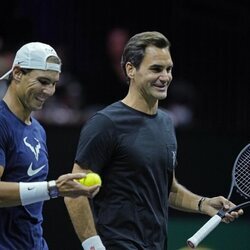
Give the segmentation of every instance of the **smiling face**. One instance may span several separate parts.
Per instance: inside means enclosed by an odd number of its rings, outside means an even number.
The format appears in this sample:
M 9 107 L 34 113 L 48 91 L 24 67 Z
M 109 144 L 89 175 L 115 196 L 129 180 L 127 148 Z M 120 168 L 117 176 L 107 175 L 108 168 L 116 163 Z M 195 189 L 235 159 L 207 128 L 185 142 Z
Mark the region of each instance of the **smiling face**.
M 172 80 L 172 71 L 173 63 L 171 57 L 170 52 L 168 47 L 164 48 L 160 48 L 153 46 L 148 46 L 145 51 L 145 55 L 140 65 L 137 69 L 130 63 L 127 64 L 127 71 L 130 78 L 130 92 L 133 96 L 133 98 L 144 100 L 146 103 L 157 104 L 159 100 L 166 99 L 167 95 L 168 88 Z
M 59 73 L 55 71 L 47 70 L 46 71 L 42 70 L 32 70 L 25 74 L 24 75 L 19 68 L 19 72 L 16 72 L 17 74 L 21 74 L 21 77 L 18 78 L 19 75 L 13 76 L 21 80 L 16 84 L 16 95 L 19 103 L 23 106 L 24 110 L 30 112 L 42 109 L 44 103 L 48 97 L 52 96 L 55 92 L 56 83 L 59 81 Z M 15 71 L 13 73 L 15 74 Z

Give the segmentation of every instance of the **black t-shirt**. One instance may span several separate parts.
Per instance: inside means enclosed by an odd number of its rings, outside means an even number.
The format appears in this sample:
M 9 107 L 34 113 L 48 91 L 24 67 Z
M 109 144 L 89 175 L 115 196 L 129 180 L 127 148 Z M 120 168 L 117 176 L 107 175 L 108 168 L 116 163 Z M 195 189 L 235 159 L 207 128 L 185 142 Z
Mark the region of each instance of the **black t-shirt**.
M 99 193 L 93 200 L 93 206 L 97 229 L 107 249 L 137 249 L 158 250 L 166 248 L 167 234 L 168 208 L 168 199 L 169 187 L 172 182 L 172 173 L 175 166 L 177 146 L 176 139 L 172 122 L 170 118 L 166 112 L 159 110 L 156 115 L 149 115 L 135 110 L 127 106 L 121 102 L 117 102 L 98 112 L 86 123 L 81 132 L 77 153 L 75 161 L 81 166 L 87 167 L 101 175 L 103 183 Z

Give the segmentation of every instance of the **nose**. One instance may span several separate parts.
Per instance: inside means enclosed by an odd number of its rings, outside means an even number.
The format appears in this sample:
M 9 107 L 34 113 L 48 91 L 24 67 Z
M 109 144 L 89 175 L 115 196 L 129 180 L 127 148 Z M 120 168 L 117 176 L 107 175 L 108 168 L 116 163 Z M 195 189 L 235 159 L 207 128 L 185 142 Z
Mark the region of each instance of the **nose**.
M 49 96 L 52 96 L 55 92 L 55 85 L 53 84 L 49 84 L 43 87 L 43 93 Z
M 170 71 L 165 70 L 165 72 L 164 70 L 160 76 L 160 80 L 163 82 L 167 82 L 170 83 L 172 80 L 172 72 Z

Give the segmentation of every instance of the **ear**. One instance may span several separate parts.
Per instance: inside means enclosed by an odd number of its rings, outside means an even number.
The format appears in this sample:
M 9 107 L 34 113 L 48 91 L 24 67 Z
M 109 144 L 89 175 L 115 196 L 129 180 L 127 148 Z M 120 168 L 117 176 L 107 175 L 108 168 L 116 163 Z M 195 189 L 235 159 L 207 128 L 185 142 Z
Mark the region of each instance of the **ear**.
M 20 81 L 23 74 L 20 68 L 21 67 L 14 67 L 13 72 L 12 70 L 13 79 L 14 79 L 19 82 Z
M 132 63 L 128 62 L 127 62 L 126 66 L 126 70 L 127 76 L 131 79 L 133 79 L 136 71 L 136 69 Z

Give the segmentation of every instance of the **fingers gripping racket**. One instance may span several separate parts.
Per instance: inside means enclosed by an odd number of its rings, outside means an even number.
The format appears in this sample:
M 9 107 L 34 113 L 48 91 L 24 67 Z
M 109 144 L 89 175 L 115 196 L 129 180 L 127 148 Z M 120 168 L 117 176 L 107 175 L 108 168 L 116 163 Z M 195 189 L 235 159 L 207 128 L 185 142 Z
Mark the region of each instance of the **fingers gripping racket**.
M 214 229 L 218 226 L 227 213 L 238 210 L 242 208 L 250 205 L 250 143 L 242 149 L 235 160 L 232 172 L 232 178 L 230 191 L 228 196 L 228 200 L 230 200 L 232 193 L 241 197 L 243 203 L 241 203 L 227 211 L 222 210 L 224 209 L 219 210 L 217 214 L 215 215 L 205 224 L 191 237 L 187 241 L 188 246 L 192 248 L 197 247 L 200 242 Z

